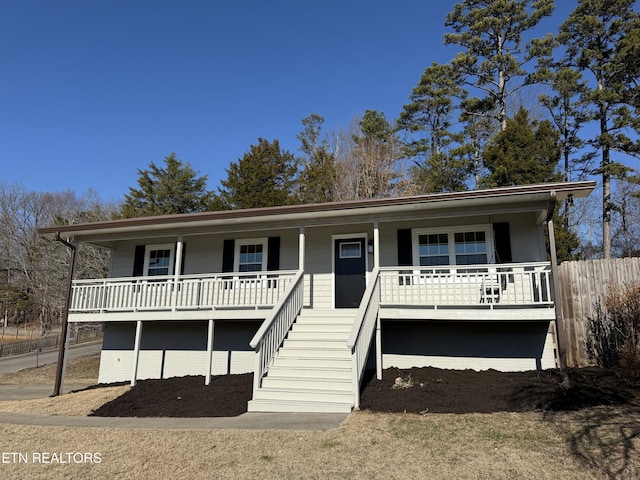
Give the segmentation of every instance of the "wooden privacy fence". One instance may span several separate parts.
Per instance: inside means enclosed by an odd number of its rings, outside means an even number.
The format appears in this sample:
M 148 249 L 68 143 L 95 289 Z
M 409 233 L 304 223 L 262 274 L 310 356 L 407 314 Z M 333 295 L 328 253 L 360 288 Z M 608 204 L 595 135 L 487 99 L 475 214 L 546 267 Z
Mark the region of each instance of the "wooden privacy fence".
M 559 266 L 558 281 L 562 303 L 565 336 L 567 343 L 567 365 L 574 367 L 586 366 L 590 364 L 586 349 L 587 327 L 587 319 L 596 315 L 595 305 L 597 300 L 602 298 L 606 295 L 609 285 L 614 284 L 622 285 L 635 281 L 640 281 L 640 258 L 620 258 L 622 259 L 576 261 L 564 262 Z

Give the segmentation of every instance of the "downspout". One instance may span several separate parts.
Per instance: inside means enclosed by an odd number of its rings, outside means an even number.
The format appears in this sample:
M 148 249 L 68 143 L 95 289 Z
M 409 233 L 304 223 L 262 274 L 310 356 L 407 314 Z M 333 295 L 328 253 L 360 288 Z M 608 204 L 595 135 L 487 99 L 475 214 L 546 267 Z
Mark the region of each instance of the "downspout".
M 554 213 L 557 202 L 557 196 L 555 191 L 551 191 L 549 201 L 546 220 L 548 228 L 549 242 L 549 247 L 551 259 L 551 266 L 554 297 L 555 319 L 556 340 L 558 352 L 558 359 L 560 374 L 562 381 L 561 385 L 567 387 L 570 385 L 567 372 L 566 353 L 566 346 L 561 296 L 558 282 L 559 278 L 557 256 L 555 241 L 555 234 L 553 220 Z
M 62 382 L 66 357 L 66 349 L 68 329 L 68 321 L 72 290 L 72 283 L 74 272 L 77 249 L 75 245 L 61 238 L 60 233 L 57 231 L 55 239 L 65 245 L 71 252 L 71 256 L 67 284 L 67 292 L 63 314 L 63 319 L 61 337 L 57 365 L 54 391 L 51 397 L 59 396 L 61 393 Z

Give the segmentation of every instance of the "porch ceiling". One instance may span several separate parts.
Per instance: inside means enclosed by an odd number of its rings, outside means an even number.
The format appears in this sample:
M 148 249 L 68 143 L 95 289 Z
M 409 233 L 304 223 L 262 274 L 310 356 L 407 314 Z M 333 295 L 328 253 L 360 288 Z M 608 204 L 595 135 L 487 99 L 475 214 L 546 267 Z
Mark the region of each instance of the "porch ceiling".
M 580 198 L 588 196 L 595 186 L 595 182 L 573 182 L 515 187 L 508 187 L 474 191 L 355 201 L 214 212 L 125 219 L 103 222 L 43 228 L 38 233 L 53 238 L 58 232 L 62 237 L 80 242 L 110 247 L 115 241 L 128 239 L 248 231 L 267 230 L 360 223 L 452 217 L 462 217 L 473 215 L 527 212 L 534 212 L 544 219 L 553 192 L 559 202 L 569 197 Z

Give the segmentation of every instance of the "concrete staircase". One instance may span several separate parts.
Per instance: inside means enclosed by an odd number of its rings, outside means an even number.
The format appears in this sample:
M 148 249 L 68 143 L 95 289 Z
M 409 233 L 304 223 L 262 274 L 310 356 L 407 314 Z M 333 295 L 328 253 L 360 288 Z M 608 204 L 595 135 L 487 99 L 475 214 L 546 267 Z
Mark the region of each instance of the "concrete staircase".
M 354 394 L 352 384 L 352 361 L 351 352 L 346 343 L 355 319 L 356 310 L 303 310 L 293 325 L 267 374 L 263 379 L 261 388 L 256 391 L 248 405 L 249 412 L 318 412 L 349 413 L 354 405 Z

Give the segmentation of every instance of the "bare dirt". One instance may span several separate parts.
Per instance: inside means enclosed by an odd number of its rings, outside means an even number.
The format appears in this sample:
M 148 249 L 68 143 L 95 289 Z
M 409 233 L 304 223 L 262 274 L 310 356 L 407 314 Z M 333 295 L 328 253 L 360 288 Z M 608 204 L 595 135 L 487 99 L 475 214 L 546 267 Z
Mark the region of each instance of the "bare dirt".
M 596 406 L 618 406 L 640 413 L 640 381 L 627 380 L 615 371 L 596 368 L 573 369 L 569 371 L 570 385 L 567 389 L 562 384 L 557 370 L 517 372 L 458 370 L 445 370 L 433 368 L 415 368 L 404 370 L 391 368 L 384 371 L 382 380 L 376 380 L 372 372 L 366 377 L 361 396 L 361 410 L 374 412 L 423 413 L 482 413 L 548 411 L 552 412 L 573 411 Z M 160 380 L 143 380 L 117 398 L 105 404 L 90 414 L 96 416 L 166 417 L 205 417 L 236 416 L 246 412 L 252 389 L 252 374 L 213 377 L 210 386 L 204 386 L 204 378 L 200 376 L 183 377 Z

